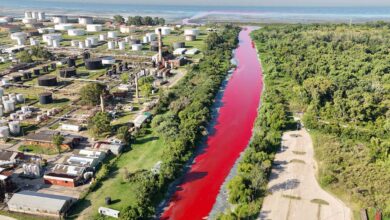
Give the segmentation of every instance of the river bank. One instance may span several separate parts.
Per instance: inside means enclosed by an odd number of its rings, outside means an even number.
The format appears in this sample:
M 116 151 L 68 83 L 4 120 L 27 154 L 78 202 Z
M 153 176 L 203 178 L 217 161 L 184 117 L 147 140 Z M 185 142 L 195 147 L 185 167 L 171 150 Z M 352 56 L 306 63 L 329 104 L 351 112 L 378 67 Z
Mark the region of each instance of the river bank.
M 262 89 L 262 81 L 260 67 L 256 52 L 249 35 L 252 30 L 251 28 L 246 28 L 241 31 L 239 38 L 240 42 L 235 54 L 238 64 L 227 85 L 222 99 L 218 117 L 217 117 L 215 125 L 206 142 L 206 146 L 203 151 L 197 156 L 190 170 L 184 178 L 183 182 L 179 185 L 178 189 L 171 199 L 170 204 L 167 209 L 162 215 L 162 219 L 201 219 L 207 217 L 215 201 L 217 195 L 221 186 L 240 154 L 245 148 L 249 142 L 252 132 L 253 123 L 257 115 L 258 106 L 260 101 L 260 93 Z

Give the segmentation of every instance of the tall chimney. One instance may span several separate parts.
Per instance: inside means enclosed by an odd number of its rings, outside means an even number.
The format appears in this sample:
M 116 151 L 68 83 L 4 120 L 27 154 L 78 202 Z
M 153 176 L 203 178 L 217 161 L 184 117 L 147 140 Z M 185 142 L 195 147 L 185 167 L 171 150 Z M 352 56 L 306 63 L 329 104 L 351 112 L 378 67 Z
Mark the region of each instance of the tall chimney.
M 104 100 L 103 95 L 100 95 L 101 109 L 102 112 L 104 112 L 105 108 L 104 104 Z
M 160 28 L 158 28 L 158 62 L 161 63 L 162 61 L 162 29 Z

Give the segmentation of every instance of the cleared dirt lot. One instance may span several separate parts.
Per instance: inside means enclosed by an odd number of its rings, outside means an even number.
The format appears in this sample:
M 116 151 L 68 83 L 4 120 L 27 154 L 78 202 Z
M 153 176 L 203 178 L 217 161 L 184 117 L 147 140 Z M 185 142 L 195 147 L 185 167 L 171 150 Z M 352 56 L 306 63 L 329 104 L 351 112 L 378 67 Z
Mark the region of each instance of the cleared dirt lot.
M 311 137 L 305 129 L 297 131 L 284 132 L 281 151 L 276 154 L 275 161 L 275 165 L 273 168 L 268 187 L 270 194 L 265 198 L 260 215 L 260 219 L 265 220 L 352 220 L 351 212 L 349 208 L 341 201 L 325 191 L 321 189 L 315 177 L 317 164 L 314 159 L 313 147 Z

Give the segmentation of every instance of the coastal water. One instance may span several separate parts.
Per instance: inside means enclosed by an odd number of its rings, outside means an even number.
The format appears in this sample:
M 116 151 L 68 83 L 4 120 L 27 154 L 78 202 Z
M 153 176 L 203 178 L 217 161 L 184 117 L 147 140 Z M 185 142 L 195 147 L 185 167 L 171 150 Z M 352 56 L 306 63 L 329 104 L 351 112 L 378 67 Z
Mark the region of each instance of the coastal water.
M 240 42 L 235 54 L 235 59 L 239 65 L 232 74 L 226 86 L 221 100 L 220 107 L 215 123 L 211 133 L 208 137 L 203 150 L 196 158 L 191 168 L 188 172 L 172 197 L 166 210 L 162 215 L 161 219 L 185 220 L 198 220 L 207 217 L 215 202 L 221 186 L 236 161 L 248 144 L 252 134 L 252 130 L 257 114 L 263 84 L 261 67 L 257 55 L 256 50 L 252 45 L 250 35 L 251 29 L 244 29 L 239 36 Z
M 137 15 L 161 16 L 172 22 L 179 22 L 185 19 L 189 19 L 201 22 L 213 20 L 222 21 L 236 21 L 261 22 L 265 23 L 270 22 L 288 22 L 292 23 L 319 22 L 362 22 L 380 20 L 390 21 L 390 7 L 256 7 L 234 6 L 218 6 L 186 5 L 149 5 L 135 4 L 95 3 L 79 1 L 75 2 L 71 0 L 0 0 L 0 15 L 22 16 L 24 10 L 42 10 L 47 12 L 47 14 L 60 14 L 106 16 L 108 17 L 116 14 L 120 14 L 126 16 Z

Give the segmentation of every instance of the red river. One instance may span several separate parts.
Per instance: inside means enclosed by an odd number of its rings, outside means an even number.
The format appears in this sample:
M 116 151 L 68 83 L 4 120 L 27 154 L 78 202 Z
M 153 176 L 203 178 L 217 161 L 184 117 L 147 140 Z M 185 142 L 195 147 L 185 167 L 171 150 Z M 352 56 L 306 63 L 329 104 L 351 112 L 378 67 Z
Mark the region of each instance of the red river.
M 207 138 L 204 149 L 196 158 L 189 172 L 185 174 L 183 181 L 178 188 L 170 200 L 169 205 L 162 215 L 161 219 L 184 220 L 198 220 L 207 218 L 215 202 L 221 186 L 236 161 L 249 143 L 252 133 L 252 129 L 256 118 L 263 85 L 261 67 L 256 50 L 253 46 L 250 36 L 251 28 L 245 28 L 240 33 L 239 38 L 240 42 L 235 52 L 235 56 L 238 66 L 231 76 L 226 86 L 221 102 L 221 106 L 212 132 Z

